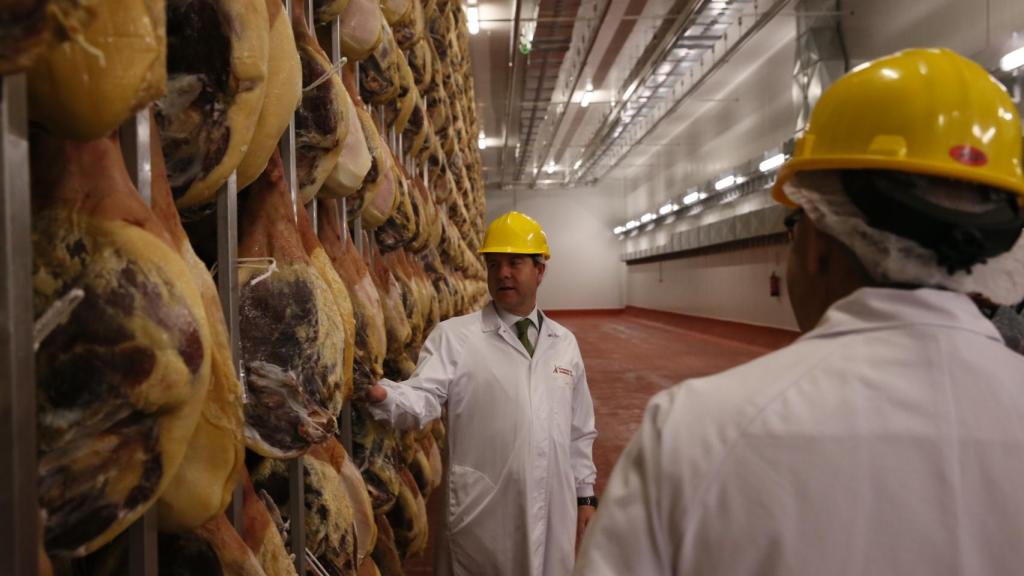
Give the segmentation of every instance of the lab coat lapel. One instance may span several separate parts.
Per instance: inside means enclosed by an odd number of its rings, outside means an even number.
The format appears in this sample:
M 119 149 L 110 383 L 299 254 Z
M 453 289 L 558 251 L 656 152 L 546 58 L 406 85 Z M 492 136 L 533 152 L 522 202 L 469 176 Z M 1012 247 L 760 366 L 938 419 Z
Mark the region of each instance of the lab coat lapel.
M 518 339 L 511 329 L 502 322 L 496 310 L 495 305 L 493 301 L 482 309 L 481 314 L 482 327 L 484 332 L 494 331 L 510 345 L 528 360 L 532 359 L 523 345 Z
M 553 349 L 557 339 L 562 335 L 557 324 L 546 317 L 543 312 L 538 310 L 538 315 L 541 320 L 541 324 L 535 348 L 534 358 L 538 358 L 543 354 Z

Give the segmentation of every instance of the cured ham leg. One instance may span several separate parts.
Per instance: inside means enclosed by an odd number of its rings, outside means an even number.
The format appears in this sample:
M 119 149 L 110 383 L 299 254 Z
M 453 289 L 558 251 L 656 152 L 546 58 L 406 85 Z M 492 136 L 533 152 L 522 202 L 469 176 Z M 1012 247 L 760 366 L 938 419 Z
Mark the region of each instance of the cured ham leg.
M 39 318 L 73 290 L 81 290 L 81 302 L 66 312 L 69 318 L 44 337 L 36 354 L 40 506 L 46 511 L 45 547 L 52 556 L 81 556 L 108 542 L 140 516 L 166 489 L 185 453 L 206 398 L 211 368 L 210 334 L 200 294 L 171 237 L 140 198 L 129 177 L 116 142 L 110 138 L 78 143 L 35 134 L 31 140 L 33 197 L 34 313 Z
M 336 416 L 342 405 L 344 328 L 329 287 L 316 271 L 305 251 L 295 224 L 291 198 L 284 180 L 280 154 L 275 153 L 262 176 L 242 194 L 246 204 L 240 209 L 239 256 L 243 262 L 239 272 L 241 296 L 239 313 L 242 357 L 249 399 L 245 406 L 247 446 L 265 456 L 284 458 L 300 455 L 312 445 L 326 440 L 336 429 Z

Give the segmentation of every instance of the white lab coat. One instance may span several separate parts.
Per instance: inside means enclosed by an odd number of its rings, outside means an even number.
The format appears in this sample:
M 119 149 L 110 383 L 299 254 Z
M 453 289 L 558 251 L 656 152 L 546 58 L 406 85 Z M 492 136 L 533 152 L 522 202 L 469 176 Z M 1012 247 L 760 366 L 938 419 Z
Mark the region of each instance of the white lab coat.
M 421 427 L 441 415 L 441 405 L 448 402 L 447 433 L 450 467 L 447 475 L 445 528 L 438 543 L 436 573 L 473 576 L 565 576 L 571 573 L 574 559 L 577 495 L 592 495 L 597 472 L 592 460 L 592 445 L 596 435 L 592 403 L 579 350 L 573 334 L 550 318 L 543 319 L 532 359 L 511 329 L 500 320 L 492 304 L 475 313 L 447 320 L 434 329 L 423 347 L 415 375 L 403 383 L 382 382 L 388 390 L 388 400 L 369 408 L 375 417 L 405 429 Z
M 937 290 L 862 289 L 832 306 L 818 326 L 791 346 L 724 373 L 683 383 L 657 395 L 649 404 L 642 427 L 617 463 L 597 514 L 584 539 L 576 573 L 591 576 L 634 574 L 647 576 L 670 575 L 991 575 L 1020 574 L 1024 568 L 1024 358 L 1006 348 L 996 331 L 965 295 Z

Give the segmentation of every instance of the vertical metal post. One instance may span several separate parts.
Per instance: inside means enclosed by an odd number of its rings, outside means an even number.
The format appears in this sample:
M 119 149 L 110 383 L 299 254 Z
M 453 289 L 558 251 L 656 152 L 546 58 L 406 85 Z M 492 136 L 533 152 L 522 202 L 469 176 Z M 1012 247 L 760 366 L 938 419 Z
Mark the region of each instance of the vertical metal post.
M 133 576 L 156 576 L 158 572 L 157 538 L 158 526 L 155 507 L 151 507 L 146 513 L 129 528 L 129 573 Z
M 297 171 L 295 159 L 295 142 L 296 138 L 295 129 L 295 120 L 293 115 L 284 134 L 279 143 L 279 147 L 282 158 L 285 178 L 291 192 L 292 200 L 293 216 L 296 222 L 300 203 L 298 199 L 298 194 Z M 284 0 L 286 13 L 289 19 L 291 18 L 292 5 L 292 0 Z M 303 554 L 296 554 L 296 558 L 302 558 Z
M 246 399 L 244 376 L 241 365 L 238 303 L 240 298 L 237 268 L 237 242 L 238 238 L 237 211 L 237 173 L 233 171 L 226 184 L 217 191 L 217 212 L 218 272 L 217 276 L 218 290 L 227 328 L 232 362 L 239 382 L 243 389 L 243 403 Z M 243 526 L 243 494 L 241 482 L 234 489 L 231 504 L 228 513 L 234 527 L 241 534 Z
M 121 148 L 129 174 L 140 195 L 148 206 L 152 204 L 152 181 L 150 139 L 150 122 L 149 109 L 145 108 L 137 113 L 119 128 L 119 137 Z M 133 576 L 156 576 L 158 571 L 157 510 L 155 506 L 151 506 L 129 529 L 129 573 Z
M 124 123 L 119 130 L 119 140 L 123 156 L 130 176 L 139 194 L 147 205 L 151 205 L 152 195 L 151 161 L 150 144 L 150 121 L 148 109 L 144 109 Z
M 351 401 L 344 403 L 340 416 L 341 442 L 347 453 L 352 455 L 352 410 Z M 342 242 L 346 243 L 351 241 L 347 227 L 347 198 L 342 198 L 337 201 L 339 210 L 338 225 Z
M 287 466 L 289 481 L 289 498 L 288 507 L 290 530 L 289 537 L 290 549 L 295 559 L 296 572 L 300 575 L 306 574 L 305 567 L 305 541 L 304 470 L 301 457 L 287 461 Z
M 296 571 L 300 576 L 306 574 L 304 506 L 304 485 L 302 457 L 288 461 L 288 470 L 290 490 L 288 509 L 291 524 L 290 537 L 290 548 L 294 558 Z M 279 144 L 284 166 L 285 176 L 288 183 L 292 201 L 293 215 L 297 224 L 298 212 L 302 208 L 299 196 L 297 172 L 295 158 L 295 122 L 294 114 L 286 132 Z M 304 1 L 302 0 L 285 0 L 286 12 L 291 15 L 293 1 Z
M 305 207 L 308 216 L 311 222 L 312 230 L 313 228 L 314 233 L 318 233 L 318 221 L 317 223 L 318 212 L 317 199 L 314 197 Z
M 352 455 L 352 441 L 351 418 L 352 412 L 351 401 L 346 401 L 343 406 L 339 417 L 340 441 L 348 454 Z M 331 23 L 331 53 L 332 63 L 339 65 L 343 59 L 341 51 L 340 17 L 335 17 Z M 338 230 L 343 244 L 351 241 L 348 235 L 347 224 L 347 201 L 344 197 L 338 200 Z M 339 77 L 343 80 L 344 68 L 339 66 L 338 71 Z M 358 64 L 357 64 L 355 80 L 358 84 Z M 358 118 L 351 118 L 349 122 L 358 122 Z
M 0 324 L 0 574 L 36 576 L 37 563 L 39 511 L 37 494 L 36 429 L 36 394 L 33 345 L 32 255 L 29 168 L 29 145 L 26 77 L 21 75 L 0 76 L 0 318 L 4 319 Z

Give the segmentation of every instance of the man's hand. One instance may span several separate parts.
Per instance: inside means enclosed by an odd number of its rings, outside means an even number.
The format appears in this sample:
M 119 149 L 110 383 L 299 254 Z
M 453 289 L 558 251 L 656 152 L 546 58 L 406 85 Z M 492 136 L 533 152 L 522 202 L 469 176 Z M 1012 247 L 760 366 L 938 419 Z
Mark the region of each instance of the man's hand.
M 366 399 L 372 403 L 379 403 L 385 401 L 388 395 L 386 388 L 379 384 L 375 384 L 366 392 Z
M 583 505 L 585 506 L 578 506 L 577 513 L 576 547 L 577 554 L 586 529 L 591 521 L 593 516 L 596 511 L 596 507 Z

